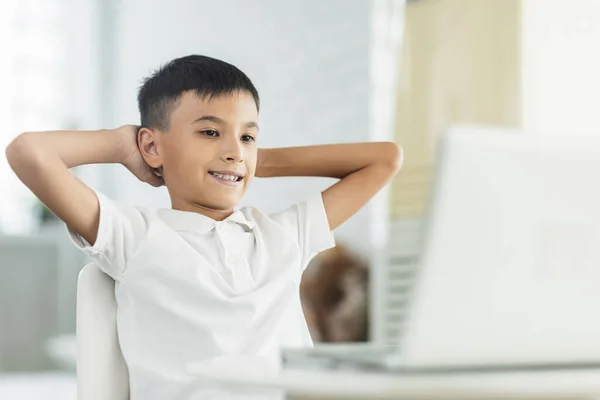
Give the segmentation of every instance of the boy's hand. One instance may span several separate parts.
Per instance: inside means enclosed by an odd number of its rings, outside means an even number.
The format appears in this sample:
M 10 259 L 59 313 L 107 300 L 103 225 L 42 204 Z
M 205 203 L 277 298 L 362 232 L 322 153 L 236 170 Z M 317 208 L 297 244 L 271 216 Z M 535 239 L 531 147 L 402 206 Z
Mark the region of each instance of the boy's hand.
M 141 181 L 149 184 L 155 187 L 159 187 L 164 185 L 164 181 L 158 172 L 147 164 L 141 155 L 138 145 L 137 138 L 140 127 L 135 125 L 125 125 L 115 129 L 115 133 L 123 140 L 122 145 L 123 155 L 124 155 L 122 163 L 129 171 Z
M 311 176 L 337 178 L 341 180 L 321 193 L 331 231 L 335 229 L 362 208 L 398 171 L 402 164 L 402 150 L 397 144 L 390 142 L 359 143 L 282 148 L 278 149 L 260 149 L 258 155 L 256 177 L 296 176 Z

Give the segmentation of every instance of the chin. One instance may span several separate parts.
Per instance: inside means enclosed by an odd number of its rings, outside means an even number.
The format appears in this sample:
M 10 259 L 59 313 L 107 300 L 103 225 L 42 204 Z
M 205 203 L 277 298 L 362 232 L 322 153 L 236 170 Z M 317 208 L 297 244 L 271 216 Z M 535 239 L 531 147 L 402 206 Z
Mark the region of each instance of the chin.
M 209 208 L 212 208 L 216 210 L 230 210 L 238 206 L 238 203 L 239 205 L 241 199 L 213 199 L 215 200 L 209 202 L 208 204 L 213 205 Z
M 239 205 L 240 201 L 237 201 L 233 202 L 228 202 L 226 206 L 224 209 L 229 210 L 233 209 Z

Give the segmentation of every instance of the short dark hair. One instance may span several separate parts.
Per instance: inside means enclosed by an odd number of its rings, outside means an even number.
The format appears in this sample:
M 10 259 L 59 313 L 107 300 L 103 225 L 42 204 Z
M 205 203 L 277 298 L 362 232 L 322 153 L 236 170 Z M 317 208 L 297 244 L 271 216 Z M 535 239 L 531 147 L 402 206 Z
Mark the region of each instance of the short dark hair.
M 259 111 L 260 103 L 258 92 L 248 76 L 239 69 L 233 65 L 217 59 L 200 55 L 190 55 L 172 60 L 158 69 L 149 77 L 145 79 L 138 93 L 138 104 L 142 126 L 154 129 L 168 130 L 171 113 L 174 111 L 182 94 L 188 91 L 193 91 L 202 98 L 209 98 L 213 96 L 229 95 L 239 91 L 245 91 L 252 95 Z

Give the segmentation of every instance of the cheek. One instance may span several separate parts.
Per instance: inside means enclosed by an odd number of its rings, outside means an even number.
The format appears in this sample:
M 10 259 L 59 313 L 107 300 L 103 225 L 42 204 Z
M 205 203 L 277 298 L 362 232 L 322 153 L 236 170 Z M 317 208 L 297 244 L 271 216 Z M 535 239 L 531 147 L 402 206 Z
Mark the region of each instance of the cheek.
M 189 145 L 180 147 L 172 156 L 170 160 L 173 165 L 179 170 L 187 174 L 200 172 L 210 159 L 209 155 L 204 152 L 198 150 L 197 146 Z
M 204 165 L 200 159 L 184 152 L 169 159 L 169 164 L 167 164 L 172 176 L 176 177 L 177 181 L 186 186 L 190 185 L 190 182 L 196 181 L 203 178 L 203 175 L 205 171 Z
M 163 160 L 164 165 L 170 169 L 176 169 L 182 157 L 181 150 L 177 144 L 177 143 L 168 142 L 163 144 L 161 151 L 161 155 Z
M 174 155 L 168 158 L 168 164 L 166 161 L 165 163 L 168 167 L 170 169 L 175 172 L 179 175 L 187 169 L 189 172 L 190 164 L 188 157 L 184 154 L 177 154 L 179 155 Z

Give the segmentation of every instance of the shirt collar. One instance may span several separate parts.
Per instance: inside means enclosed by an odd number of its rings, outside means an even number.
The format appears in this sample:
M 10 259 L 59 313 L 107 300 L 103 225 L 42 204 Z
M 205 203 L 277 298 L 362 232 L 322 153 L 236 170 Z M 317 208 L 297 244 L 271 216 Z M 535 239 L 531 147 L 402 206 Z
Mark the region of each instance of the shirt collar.
M 222 221 L 218 221 L 199 213 L 170 209 L 158 209 L 158 217 L 169 226 L 175 230 L 180 231 L 188 231 L 200 233 L 205 233 L 220 225 L 223 225 L 229 223 L 236 223 L 250 230 L 254 228 L 255 224 L 247 219 L 243 213 L 239 210 L 234 211 L 231 215 Z

